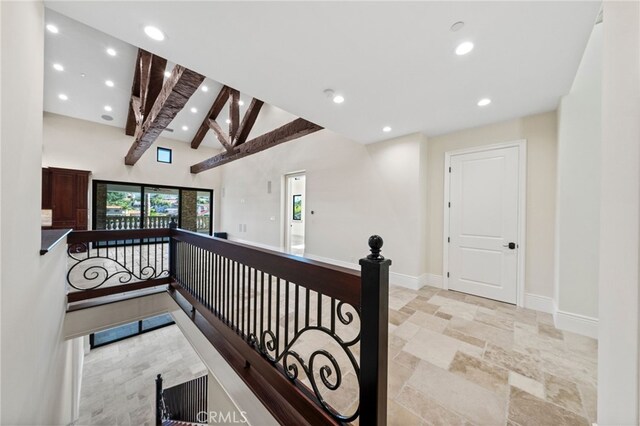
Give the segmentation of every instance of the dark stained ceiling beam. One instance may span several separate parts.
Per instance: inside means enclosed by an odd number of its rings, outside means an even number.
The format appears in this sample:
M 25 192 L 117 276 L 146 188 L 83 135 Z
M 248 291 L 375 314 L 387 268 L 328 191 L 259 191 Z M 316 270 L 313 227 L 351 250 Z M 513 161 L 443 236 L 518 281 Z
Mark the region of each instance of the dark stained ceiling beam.
M 230 88 L 224 85 L 218 94 L 213 104 L 203 122 L 198 130 L 195 135 L 191 143 L 191 148 L 196 149 L 200 146 L 208 130 L 210 129 L 209 124 L 209 120 L 213 120 L 215 121 L 218 116 L 227 102 L 229 97 L 229 92 Z
M 263 135 L 257 137 L 234 148 L 232 152 L 227 152 L 217 155 L 190 167 L 191 173 L 196 174 L 262 151 L 272 147 L 313 133 L 322 129 L 322 127 L 301 118 L 299 118 L 291 122 Z
M 165 82 L 148 115 L 144 117 L 144 122 L 138 128 L 135 135 L 135 140 L 125 158 L 125 165 L 134 165 L 166 128 L 184 106 L 203 81 L 205 77 L 195 72 L 176 64 L 171 74 Z
M 253 98 L 243 118 L 235 138 L 232 145 L 237 146 L 241 145 L 245 143 L 255 123 L 259 113 L 264 103 L 260 100 Z
M 222 129 L 220 125 L 214 120 L 209 119 L 208 124 L 209 128 L 214 131 L 218 140 L 223 146 L 229 152 L 233 151 L 233 147 L 230 140 L 228 136 Z
M 125 129 L 125 133 L 130 136 L 134 136 L 138 128 L 149 113 L 154 104 L 157 97 L 162 89 L 164 81 L 164 73 L 166 68 L 167 60 L 161 57 L 152 54 L 142 49 L 138 49 L 131 93 L 131 100 Z
M 230 118 L 229 127 L 229 139 L 233 141 L 235 139 L 239 126 L 239 91 L 231 88 L 229 98 L 229 120 Z

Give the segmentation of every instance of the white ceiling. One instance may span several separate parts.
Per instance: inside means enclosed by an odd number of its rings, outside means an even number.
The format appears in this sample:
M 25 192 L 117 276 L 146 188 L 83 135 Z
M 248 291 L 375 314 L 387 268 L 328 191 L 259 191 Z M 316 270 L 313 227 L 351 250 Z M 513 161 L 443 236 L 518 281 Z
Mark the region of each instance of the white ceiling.
M 555 109 L 561 96 L 569 90 L 600 6 L 600 2 L 484 2 L 207 2 L 149 1 L 133 2 L 46 1 L 48 7 L 136 46 L 141 47 L 355 140 L 367 143 L 418 131 L 433 135 Z M 142 32 L 145 25 L 154 25 L 165 31 L 166 39 L 161 42 L 151 40 Z M 458 43 L 469 40 L 476 48 L 467 56 L 456 56 L 453 51 Z M 344 95 L 346 101 L 340 105 L 333 104 L 322 92 L 328 87 Z M 129 92 L 132 69 L 118 69 L 123 92 Z M 185 110 L 170 125 L 179 133 L 182 123 L 192 119 Z M 485 96 L 494 100 L 488 107 L 480 108 L 475 103 Z M 465 27 L 456 33 L 449 30 L 455 21 L 465 21 Z M 98 84 L 109 68 L 96 68 Z M 197 95 L 212 101 L 216 90 Z M 383 126 L 392 126 L 392 132 L 382 133 Z M 199 124 L 200 118 L 187 124 L 192 128 Z M 135 50 L 130 46 L 127 54 L 129 59 Z
M 45 20 L 58 28 L 58 33 L 45 32 L 45 64 L 44 107 L 45 111 L 123 128 L 127 118 L 137 51 L 136 47 L 48 9 Z M 191 141 L 222 86 L 219 82 L 207 78 L 200 88 L 191 98 L 184 109 L 178 114 L 169 127 L 172 131 L 165 131 L 161 136 L 187 142 Z M 249 137 L 255 137 L 296 118 L 280 109 L 266 104 L 262 109 L 259 117 Z M 208 132 L 202 145 L 218 149 L 223 149 L 212 132 Z M 241 98 L 245 104 L 239 108 L 242 115 L 251 101 L 251 96 L 242 93 Z M 229 111 L 226 107 L 219 116 L 218 121 L 224 128 Z M 107 48 L 116 49 L 116 56 L 111 56 L 106 53 Z M 54 69 L 52 64 L 60 64 L 65 68 L 62 72 Z M 106 79 L 114 82 L 114 87 L 105 86 Z M 63 101 L 57 96 L 61 93 L 67 95 L 68 99 Z M 170 62 L 167 67 L 168 72 L 175 66 Z M 112 108 L 110 112 L 103 110 L 106 105 Z M 103 115 L 111 116 L 112 120 L 104 120 Z M 195 114 L 190 111 L 193 106 L 198 110 Z M 202 90 L 203 86 L 208 87 L 206 92 Z M 182 126 L 187 126 L 187 130 L 182 130 Z

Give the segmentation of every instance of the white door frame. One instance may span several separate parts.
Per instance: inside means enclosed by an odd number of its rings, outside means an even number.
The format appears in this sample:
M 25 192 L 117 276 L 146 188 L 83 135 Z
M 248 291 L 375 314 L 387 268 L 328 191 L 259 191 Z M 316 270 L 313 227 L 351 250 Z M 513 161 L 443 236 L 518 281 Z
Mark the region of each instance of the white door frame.
M 288 241 L 287 241 L 289 229 L 288 224 L 287 210 L 288 202 L 287 198 L 288 192 L 288 179 L 292 177 L 301 176 L 305 176 L 306 179 L 306 170 L 300 170 L 295 172 L 285 173 L 281 179 L 281 201 L 280 205 L 281 217 L 282 218 L 281 222 L 280 243 L 281 251 L 286 252 L 288 251 Z M 305 245 L 306 243 L 306 220 L 304 224 L 305 228 Z M 306 202 L 306 180 L 305 181 L 305 200 L 302 202 Z
M 526 190 L 527 186 L 526 179 L 527 175 L 526 171 L 527 159 L 527 143 L 526 139 L 516 140 L 516 141 L 480 146 L 445 152 L 444 167 L 444 202 L 443 206 L 444 210 L 443 239 L 443 289 L 448 290 L 449 288 L 448 270 L 449 266 L 449 243 L 448 243 L 450 223 L 449 210 L 448 204 L 450 201 L 450 177 L 449 168 L 451 164 L 451 157 L 456 155 L 480 152 L 503 148 L 515 147 L 519 147 L 519 195 L 518 218 L 518 234 L 517 299 L 517 307 L 524 307 L 525 297 L 525 263 L 526 233 Z

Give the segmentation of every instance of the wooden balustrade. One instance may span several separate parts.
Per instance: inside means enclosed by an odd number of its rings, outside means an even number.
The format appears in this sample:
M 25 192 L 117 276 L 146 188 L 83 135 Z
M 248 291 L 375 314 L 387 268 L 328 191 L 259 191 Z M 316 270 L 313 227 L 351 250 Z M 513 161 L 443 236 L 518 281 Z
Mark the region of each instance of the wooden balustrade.
M 361 272 L 173 228 L 123 231 L 80 231 L 69 234 L 70 269 L 84 270 L 79 278 L 104 281 L 104 277 L 124 277 L 126 282 L 104 288 L 92 284 L 68 296 L 70 302 L 154 285 L 169 283 L 169 293 L 277 419 L 284 424 L 341 424 L 358 420 L 360 424 L 383 425 L 386 421 L 388 302 L 388 278 L 390 261 L 381 257 L 382 238 L 373 236 L 369 242 L 371 253 L 360 261 Z M 116 271 L 101 264 L 106 274 L 89 262 L 116 262 Z M 142 262 L 122 262 L 132 254 L 141 258 Z M 146 269 L 147 261 L 154 272 L 149 276 L 141 275 Z M 88 268 L 76 266 L 89 261 Z

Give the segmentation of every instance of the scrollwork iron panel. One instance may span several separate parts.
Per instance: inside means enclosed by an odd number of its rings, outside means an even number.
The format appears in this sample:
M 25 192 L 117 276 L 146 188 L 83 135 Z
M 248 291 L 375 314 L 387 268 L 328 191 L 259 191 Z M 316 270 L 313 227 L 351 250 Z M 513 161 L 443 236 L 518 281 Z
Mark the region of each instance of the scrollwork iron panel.
M 75 290 L 84 291 L 106 286 L 131 283 L 165 277 L 169 277 L 168 245 L 164 238 L 144 238 L 146 239 L 110 241 L 89 242 L 70 244 L 67 249 L 68 259 L 67 282 Z

